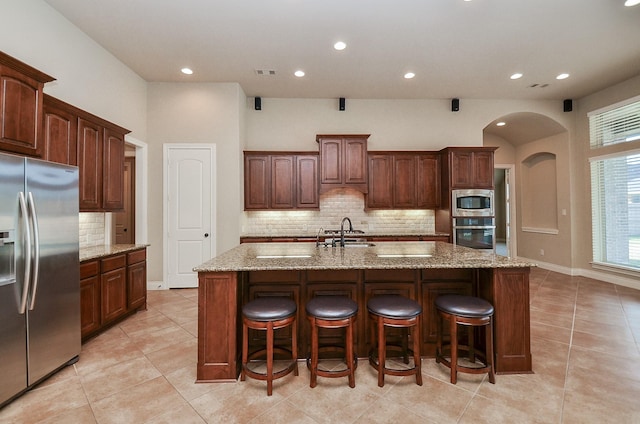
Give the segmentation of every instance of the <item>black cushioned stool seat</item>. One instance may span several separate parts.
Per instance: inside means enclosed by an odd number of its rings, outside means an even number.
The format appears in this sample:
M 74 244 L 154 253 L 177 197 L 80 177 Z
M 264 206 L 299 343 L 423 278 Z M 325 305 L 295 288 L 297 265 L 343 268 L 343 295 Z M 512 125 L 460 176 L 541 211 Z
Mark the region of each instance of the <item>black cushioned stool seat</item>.
M 487 301 L 478 297 L 458 295 L 443 295 L 436 298 L 435 305 L 438 312 L 438 326 L 436 352 L 436 362 L 443 364 L 451 369 L 451 383 L 455 384 L 457 380 L 457 372 L 476 374 L 488 373 L 490 382 L 495 384 L 495 375 L 493 361 L 493 321 L 494 307 Z M 476 354 L 485 360 L 483 366 L 478 367 L 466 366 L 458 364 L 458 350 L 466 350 L 469 354 L 469 360 L 474 364 Z M 485 327 L 485 353 L 477 352 L 474 347 L 474 327 Z M 458 344 L 458 325 L 469 326 L 468 345 Z M 443 347 L 443 322 L 446 318 L 450 324 L 450 344 Z M 450 360 L 445 359 L 444 352 L 445 348 L 450 350 Z
M 422 386 L 420 347 L 420 319 L 422 312 L 422 307 L 418 302 L 399 295 L 381 295 L 370 298 L 367 304 L 370 319 L 373 321 L 370 338 L 372 346 L 369 356 L 369 362 L 378 372 L 378 387 L 384 387 L 384 374 L 398 376 L 415 375 L 417 384 Z M 388 368 L 386 364 L 386 352 L 389 347 L 401 349 L 405 363 L 409 363 L 407 352 L 413 352 L 414 366 L 408 369 L 400 369 Z M 410 330 L 413 343 L 412 349 L 408 349 L 406 338 L 403 334 L 402 346 L 395 346 L 387 344 L 385 333 L 385 327 L 401 328 Z M 375 347 L 377 342 L 377 354 Z
M 296 321 L 297 305 L 293 300 L 282 297 L 265 297 L 253 300 L 243 306 L 243 336 L 241 381 L 245 381 L 246 376 L 260 380 L 267 380 L 267 395 L 272 395 L 273 380 L 283 377 L 293 371 L 294 375 L 298 375 L 297 360 L 297 328 Z M 249 329 L 266 331 L 266 347 L 250 353 L 248 352 Z M 278 346 L 274 346 L 274 330 L 291 326 L 291 350 Z M 282 353 L 291 356 L 291 363 L 284 369 L 274 372 L 273 365 L 274 353 Z M 266 373 L 257 372 L 249 368 L 248 364 L 252 360 L 266 355 Z
M 311 372 L 310 387 L 314 388 L 317 384 L 317 376 L 333 378 L 348 376 L 350 388 L 355 387 L 355 368 L 357 364 L 353 347 L 353 331 L 358 309 L 357 303 L 351 299 L 341 296 L 318 296 L 310 300 L 306 306 L 307 317 L 311 326 L 311 350 L 309 366 Z M 319 353 L 324 347 L 328 350 L 337 349 L 344 351 L 346 368 L 341 370 L 325 370 L 319 369 Z M 319 328 L 334 329 L 345 328 L 346 338 L 344 347 L 328 346 L 319 347 Z

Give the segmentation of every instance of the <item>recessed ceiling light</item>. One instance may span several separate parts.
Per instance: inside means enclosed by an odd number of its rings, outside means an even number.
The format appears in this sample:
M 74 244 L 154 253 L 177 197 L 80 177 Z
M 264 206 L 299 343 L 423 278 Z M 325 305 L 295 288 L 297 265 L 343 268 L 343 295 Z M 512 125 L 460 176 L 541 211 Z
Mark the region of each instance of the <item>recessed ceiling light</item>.
M 404 78 L 407 79 L 411 79 L 415 77 L 415 73 L 411 72 L 406 72 L 408 73 L 404 74 Z
M 521 73 L 515 73 L 510 76 L 510 79 L 515 80 L 520 78 L 524 75 Z
M 193 74 L 193 70 L 189 68 L 185 67 L 186 68 L 182 68 L 181 71 L 182 73 L 187 75 L 191 75 Z
M 298 70 L 294 72 L 294 75 L 297 77 L 303 77 L 305 76 L 305 72 L 301 70 Z
M 563 74 L 559 74 L 556 78 L 556 79 L 561 80 L 568 78 L 570 75 L 567 73 L 561 73 Z
M 640 0 L 626 0 L 624 4 L 625 6 L 629 7 L 634 6 L 640 4 Z
M 502 122 L 498 122 L 497 121 L 496 126 L 505 126 L 506 124 L 505 122 L 501 121 Z
M 343 41 L 339 41 L 334 44 L 334 49 L 339 51 L 343 50 L 347 47 L 346 43 L 342 42 Z

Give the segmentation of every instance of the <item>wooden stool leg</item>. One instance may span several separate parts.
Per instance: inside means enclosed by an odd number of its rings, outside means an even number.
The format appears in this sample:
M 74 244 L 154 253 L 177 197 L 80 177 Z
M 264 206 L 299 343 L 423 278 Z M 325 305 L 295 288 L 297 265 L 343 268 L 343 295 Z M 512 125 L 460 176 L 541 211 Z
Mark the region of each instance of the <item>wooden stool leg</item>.
M 350 321 L 348 326 L 346 328 L 346 341 L 345 354 L 345 358 L 349 372 L 349 385 L 352 389 L 355 387 L 354 364 L 353 341 L 353 321 Z
M 294 369 L 293 371 L 295 376 L 299 375 L 297 359 L 298 359 L 297 334 L 297 320 L 294 320 L 292 324 L 292 350 L 291 348 L 292 355 L 292 359 L 294 362 Z
M 377 317 L 377 327 L 378 333 L 377 337 L 378 349 L 378 386 L 383 388 L 384 384 L 384 372 L 386 364 L 386 344 L 384 324 L 384 317 Z
M 486 336 L 486 357 L 487 365 L 490 366 L 489 373 L 489 379 L 490 383 L 495 384 L 494 358 L 493 347 L 493 317 L 491 317 L 488 326 L 485 326 Z
M 450 325 L 451 343 L 451 383 L 456 385 L 457 379 L 457 371 L 458 349 L 458 345 L 457 324 L 455 316 L 449 316 Z
M 469 356 L 468 356 L 471 363 L 475 363 L 476 359 L 475 350 L 475 331 L 476 327 L 474 326 L 468 326 L 469 329 L 468 334 L 468 338 L 469 338 L 468 342 Z
M 318 332 L 318 328 L 315 322 L 315 319 L 311 319 L 311 368 L 310 387 L 312 388 L 316 387 L 317 383 L 317 372 L 319 359 L 319 355 L 318 348 L 319 350 Z
M 413 342 L 414 364 L 416 371 L 416 383 L 420 386 L 422 386 L 421 362 L 420 349 L 420 333 L 419 329 L 420 317 L 418 317 L 415 326 L 413 326 L 411 330 L 412 334 Z
M 267 392 L 268 396 L 272 396 L 273 386 L 273 367 L 274 345 L 274 334 L 273 323 L 269 322 L 267 326 L 267 388 Z
M 246 377 L 245 370 L 246 365 L 247 367 L 248 357 L 248 328 L 247 324 L 243 321 L 243 327 L 242 362 L 241 375 L 240 377 L 241 381 L 245 381 Z
M 436 363 L 440 363 L 440 356 L 442 355 L 443 327 L 443 320 L 442 315 L 439 311 L 437 314 L 437 328 L 436 349 L 436 353 L 435 351 L 436 359 Z

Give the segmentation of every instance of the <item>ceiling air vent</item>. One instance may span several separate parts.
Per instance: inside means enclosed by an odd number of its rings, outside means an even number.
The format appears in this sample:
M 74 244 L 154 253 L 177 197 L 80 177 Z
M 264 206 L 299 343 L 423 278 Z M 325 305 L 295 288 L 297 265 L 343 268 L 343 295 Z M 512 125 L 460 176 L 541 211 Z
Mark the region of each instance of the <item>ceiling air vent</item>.
M 550 85 L 548 83 L 542 84 L 534 83 L 529 86 L 529 88 L 544 88 Z
M 255 71 L 257 75 L 262 76 L 275 76 L 276 72 L 275 70 L 265 69 L 256 69 Z

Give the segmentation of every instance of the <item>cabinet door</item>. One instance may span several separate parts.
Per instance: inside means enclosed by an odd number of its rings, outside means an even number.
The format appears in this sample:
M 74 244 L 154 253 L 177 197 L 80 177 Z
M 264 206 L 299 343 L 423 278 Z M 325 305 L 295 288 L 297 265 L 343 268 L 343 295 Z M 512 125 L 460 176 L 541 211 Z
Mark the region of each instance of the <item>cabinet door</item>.
M 455 151 L 451 153 L 451 176 L 452 188 L 474 188 L 473 158 L 473 153 L 470 151 Z
M 270 177 L 270 160 L 268 155 L 245 155 L 244 166 L 244 188 L 245 210 L 258 209 L 268 209 L 269 205 Z
M 418 208 L 429 209 L 440 206 L 440 164 L 439 155 L 435 154 L 423 155 L 417 156 L 417 169 L 416 173 L 417 177 L 417 190 L 416 199 Z
M 416 156 L 412 154 L 410 155 L 394 155 L 393 168 L 393 204 L 395 208 L 415 208 L 417 203 L 416 198 Z
M 62 106 L 53 103 L 50 97 L 45 96 L 44 111 L 44 150 L 43 159 L 48 161 L 71 165 L 77 165 L 77 125 L 78 119 L 77 115 L 70 110 L 67 110 Z
M 392 180 L 392 176 L 393 156 L 384 154 L 375 155 L 369 155 L 369 168 L 368 191 L 366 196 L 367 208 L 376 209 L 389 209 L 393 207 Z
M 101 312 L 102 322 L 105 323 L 117 318 L 127 311 L 127 301 L 126 297 L 127 293 L 126 280 L 127 275 L 125 268 L 120 268 L 101 274 Z
M 109 211 L 120 210 L 124 209 L 124 135 L 108 129 L 104 129 L 103 160 L 102 208 Z
M 321 157 L 320 162 L 321 166 L 320 175 L 320 184 L 334 184 L 339 185 L 343 184 L 343 177 L 342 138 L 323 138 L 319 140 Z
M 17 71 L 0 64 L 0 150 L 32 156 L 41 157 L 43 148 L 40 141 L 42 128 L 42 96 L 43 84 Z
M 298 155 L 296 159 L 296 208 L 302 208 L 315 209 L 319 208 L 318 164 L 318 155 Z
M 103 167 L 102 152 L 103 147 L 102 138 L 102 130 L 101 126 L 81 118 L 78 121 L 78 156 L 79 178 L 79 187 L 80 211 L 92 211 L 101 210 L 102 204 L 102 165 Z
M 489 152 L 474 152 L 473 159 L 473 165 L 474 173 L 473 177 L 474 181 L 474 188 L 481 188 L 494 189 L 494 151 Z
M 146 271 L 146 262 L 140 262 L 128 266 L 127 271 L 127 286 L 128 290 L 127 295 L 127 305 L 129 310 L 138 308 L 145 305 L 146 301 L 147 286 Z
M 270 160 L 271 172 L 271 177 L 270 186 L 271 184 L 270 207 L 273 209 L 293 209 L 295 206 L 294 176 L 295 172 L 295 156 L 271 156 Z
M 81 336 L 84 338 L 100 328 L 101 323 L 100 318 L 100 277 L 96 275 L 91 277 L 85 278 L 80 281 L 80 294 L 81 316 Z
M 360 138 L 356 139 L 345 138 L 343 141 L 343 153 L 344 157 L 343 170 L 343 184 L 367 185 L 367 144 L 366 140 Z

